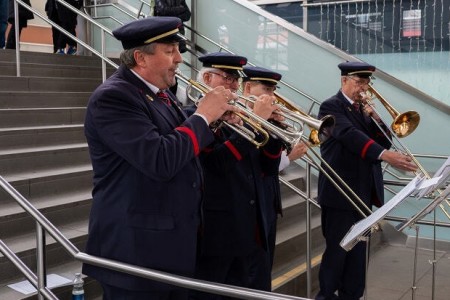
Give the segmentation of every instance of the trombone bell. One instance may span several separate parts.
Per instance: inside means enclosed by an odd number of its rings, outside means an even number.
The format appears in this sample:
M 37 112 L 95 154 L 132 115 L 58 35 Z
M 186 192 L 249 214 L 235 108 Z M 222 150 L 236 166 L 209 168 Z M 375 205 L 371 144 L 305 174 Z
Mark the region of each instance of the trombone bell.
M 420 115 L 415 111 L 408 111 L 406 112 L 401 114 L 396 117 L 391 125 L 391 127 L 395 134 L 400 138 L 405 137 L 412 133 L 417 127 L 420 121 Z
M 417 127 L 420 121 L 420 115 L 415 111 L 408 111 L 404 113 L 400 114 L 391 104 L 387 102 L 375 88 L 370 85 L 367 91 L 369 97 L 375 96 L 386 109 L 393 119 L 391 126 L 392 131 L 396 134 L 396 136 L 400 138 L 405 137 L 412 133 Z

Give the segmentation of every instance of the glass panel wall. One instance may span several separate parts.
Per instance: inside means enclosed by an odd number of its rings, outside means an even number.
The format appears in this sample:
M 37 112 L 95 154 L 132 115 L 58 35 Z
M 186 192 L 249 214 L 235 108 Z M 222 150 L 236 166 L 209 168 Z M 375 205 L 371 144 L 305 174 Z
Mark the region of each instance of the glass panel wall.
M 417 0 L 335 1 L 309 1 L 294 1 L 282 4 L 270 4 L 260 5 L 264 9 L 302 28 L 307 24 L 306 30 L 315 36 L 350 54 L 372 63 L 381 69 L 417 88 L 450 106 L 450 85 L 448 85 L 448 75 L 450 71 L 450 0 L 433 0 L 429 1 Z

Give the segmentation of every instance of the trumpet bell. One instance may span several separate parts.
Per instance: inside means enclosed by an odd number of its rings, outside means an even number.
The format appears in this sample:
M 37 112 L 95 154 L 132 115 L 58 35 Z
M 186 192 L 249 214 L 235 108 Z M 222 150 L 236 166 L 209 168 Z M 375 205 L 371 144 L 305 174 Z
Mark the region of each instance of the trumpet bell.
M 309 141 L 313 146 L 317 146 L 326 141 L 331 135 L 335 126 L 335 117 L 332 115 L 327 115 L 322 118 L 323 119 L 318 120 L 315 124 L 308 124 L 313 128 L 311 131 L 309 137 Z
M 415 111 L 408 111 L 401 114 L 400 114 L 396 117 L 391 125 L 391 128 L 398 137 L 400 138 L 408 136 L 410 134 L 416 129 L 420 122 L 420 114 Z

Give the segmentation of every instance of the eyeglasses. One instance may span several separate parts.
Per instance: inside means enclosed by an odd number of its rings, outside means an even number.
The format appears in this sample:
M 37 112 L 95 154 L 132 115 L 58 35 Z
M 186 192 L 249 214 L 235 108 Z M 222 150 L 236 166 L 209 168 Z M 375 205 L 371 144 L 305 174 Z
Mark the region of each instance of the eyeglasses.
M 372 84 L 370 80 L 370 78 L 365 79 L 361 79 L 361 77 L 359 80 L 351 76 L 347 76 L 347 78 L 354 80 L 356 84 L 361 86 L 364 85 L 370 85 Z
M 240 83 L 242 79 L 243 78 L 233 76 L 229 76 L 214 72 L 207 72 L 209 73 L 217 75 L 223 78 L 226 83 L 228 84 L 232 84 L 236 82 Z

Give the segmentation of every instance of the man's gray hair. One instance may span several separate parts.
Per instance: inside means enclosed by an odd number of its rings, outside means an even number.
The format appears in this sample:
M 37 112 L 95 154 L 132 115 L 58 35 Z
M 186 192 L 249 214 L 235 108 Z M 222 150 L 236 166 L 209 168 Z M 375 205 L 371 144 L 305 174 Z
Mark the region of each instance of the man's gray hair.
M 137 64 L 134 58 L 134 52 L 138 50 L 139 50 L 147 54 L 154 54 L 155 52 L 156 47 L 156 43 L 150 43 L 150 44 L 129 49 L 122 51 L 120 55 L 120 60 L 122 64 L 123 64 L 130 69 L 136 66 Z
M 201 68 L 197 76 L 197 81 L 204 83 L 203 76 L 205 73 L 221 71 L 219 69 L 208 67 L 204 67 L 202 68 Z

